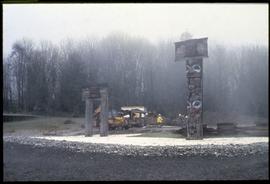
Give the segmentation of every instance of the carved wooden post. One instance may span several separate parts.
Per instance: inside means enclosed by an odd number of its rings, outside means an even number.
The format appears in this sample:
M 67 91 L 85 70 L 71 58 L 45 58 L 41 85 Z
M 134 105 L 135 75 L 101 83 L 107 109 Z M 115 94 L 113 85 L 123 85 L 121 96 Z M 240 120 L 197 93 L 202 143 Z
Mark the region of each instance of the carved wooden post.
M 202 90 L 202 61 L 204 61 L 200 58 L 198 59 L 189 59 L 186 61 L 187 73 L 188 85 L 187 106 L 187 113 L 188 117 L 187 128 L 187 138 L 190 139 L 200 139 L 203 137 L 202 116 L 202 101 L 203 97 Z
M 104 88 L 100 90 L 101 100 L 101 111 L 100 116 L 101 114 L 100 130 L 100 136 L 108 136 L 108 93 L 107 88 Z
M 92 116 L 93 118 L 92 114 L 93 108 L 93 100 L 89 98 L 86 98 L 85 103 L 86 101 L 85 105 L 86 103 L 85 110 L 85 136 L 92 136 L 93 134 L 93 121 Z
M 92 115 L 93 111 L 93 98 L 91 98 L 91 90 L 88 88 L 84 89 L 83 88 L 82 99 L 84 102 L 85 100 L 85 136 L 92 136 L 93 134 L 93 113 Z
M 187 124 L 187 139 L 202 139 L 203 137 L 202 115 L 203 111 L 202 112 L 203 104 L 203 87 L 202 83 L 203 61 L 202 57 L 208 57 L 207 44 L 207 38 L 200 39 L 194 39 L 178 42 L 175 43 L 175 61 L 186 61 L 186 73 L 188 81 L 187 107 L 187 113 L 188 117 Z

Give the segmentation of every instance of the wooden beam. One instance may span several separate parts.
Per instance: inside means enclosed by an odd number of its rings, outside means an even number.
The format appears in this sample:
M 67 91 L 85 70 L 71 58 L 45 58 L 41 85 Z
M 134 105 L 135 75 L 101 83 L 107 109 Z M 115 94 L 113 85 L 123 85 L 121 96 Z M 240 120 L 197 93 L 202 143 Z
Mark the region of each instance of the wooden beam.
M 100 117 L 101 115 L 100 120 L 101 118 L 100 127 L 100 136 L 108 136 L 108 93 L 107 88 L 104 88 L 100 90 L 101 100 L 101 110 Z
M 86 106 L 85 107 L 85 135 L 86 137 L 94 135 L 93 134 L 93 118 L 92 114 L 93 110 L 93 100 L 89 98 L 86 98 L 85 101 Z

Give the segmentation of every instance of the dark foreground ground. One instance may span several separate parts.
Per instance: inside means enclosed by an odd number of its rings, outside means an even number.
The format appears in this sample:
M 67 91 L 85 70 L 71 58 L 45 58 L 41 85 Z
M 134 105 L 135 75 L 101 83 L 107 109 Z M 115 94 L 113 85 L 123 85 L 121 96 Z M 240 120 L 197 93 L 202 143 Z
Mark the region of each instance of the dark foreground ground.
M 268 168 L 268 154 L 266 153 L 255 155 L 238 156 L 230 158 L 226 157 L 204 156 L 182 156 L 172 157 L 150 156 L 129 156 L 108 154 L 104 153 L 76 152 L 62 148 L 50 147 L 34 147 L 31 145 L 26 145 L 9 142 L 4 143 L 4 181 L 32 181 L 36 180 L 40 181 L 71 180 L 157 180 L 236 180 L 269 179 Z

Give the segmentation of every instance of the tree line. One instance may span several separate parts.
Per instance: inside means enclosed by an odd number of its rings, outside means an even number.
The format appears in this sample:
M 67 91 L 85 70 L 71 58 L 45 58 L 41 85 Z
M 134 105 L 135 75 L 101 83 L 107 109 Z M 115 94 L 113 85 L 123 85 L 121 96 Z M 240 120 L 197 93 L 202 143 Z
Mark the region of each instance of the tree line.
M 84 103 L 82 99 L 82 89 L 98 83 L 107 83 L 109 87 L 109 108 L 119 110 L 121 106 L 132 105 L 143 105 L 149 110 L 173 117 L 180 113 L 186 113 L 186 104 L 187 82 L 184 62 L 174 62 L 174 42 L 179 40 L 167 40 L 154 44 L 143 38 L 133 37 L 121 33 L 113 33 L 102 39 L 90 38 L 78 41 L 68 39 L 57 45 L 47 41 L 43 41 L 38 44 L 26 39 L 18 40 L 13 44 L 11 53 L 3 60 L 3 106 L 4 112 L 26 112 L 53 115 L 67 114 L 72 115 L 82 115 L 84 111 Z M 203 83 L 204 111 L 234 112 L 268 117 L 268 47 L 254 45 L 227 47 L 215 42 L 209 42 L 209 58 L 204 59 L 203 70 Z

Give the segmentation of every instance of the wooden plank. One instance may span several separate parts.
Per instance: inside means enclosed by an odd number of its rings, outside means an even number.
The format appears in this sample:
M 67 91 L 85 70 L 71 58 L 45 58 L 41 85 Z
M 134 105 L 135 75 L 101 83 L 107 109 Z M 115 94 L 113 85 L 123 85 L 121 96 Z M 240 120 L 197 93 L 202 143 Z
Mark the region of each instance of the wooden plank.
M 96 98 L 100 98 L 100 88 L 97 86 L 91 86 L 91 87 L 83 89 L 82 95 L 82 99 L 83 101 L 87 98 L 95 99 Z
M 83 89 L 82 94 L 82 101 L 85 101 L 89 96 L 89 89 L 87 88 L 85 89 Z
M 93 86 L 89 88 L 89 98 L 93 98 L 91 99 L 96 98 L 100 98 L 100 88 L 97 86 Z
M 101 98 L 101 110 L 100 117 L 101 115 L 100 120 L 101 118 L 100 127 L 100 136 L 108 136 L 109 127 L 108 126 L 108 93 L 107 88 L 104 88 L 100 90 Z
M 202 38 L 200 39 L 192 39 L 184 41 L 179 42 L 175 42 L 175 61 L 184 61 L 188 58 L 197 58 L 208 57 L 208 50 L 207 39 L 209 38 Z
M 85 102 L 86 105 L 85 110 L 85 135 L 86 137 L 94 135 L 93 134 L 93 118 L 92 120 L 93 103 L 92 99 L 87 98 Z

